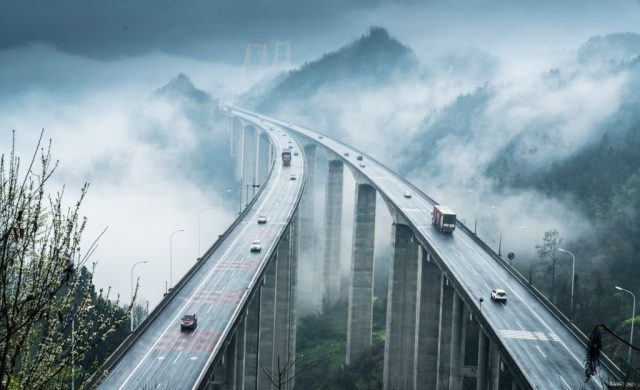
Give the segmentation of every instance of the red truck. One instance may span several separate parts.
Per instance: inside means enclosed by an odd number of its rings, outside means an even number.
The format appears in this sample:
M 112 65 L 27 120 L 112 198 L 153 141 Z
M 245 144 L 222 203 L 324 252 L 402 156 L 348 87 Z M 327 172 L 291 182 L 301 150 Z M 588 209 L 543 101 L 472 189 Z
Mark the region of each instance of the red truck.
M 440 230 L 445 233 L 451 233 L 455 230 L 456 222 L 456 213 L 448 207 L 443 205 L 435 205 L 432 212 L 432 224 Z
M 282 162 L 283 166 L 290 166 L 291 158 L 291 151 L 289 150 L 283 150 L 281 155 L 282 157 Z

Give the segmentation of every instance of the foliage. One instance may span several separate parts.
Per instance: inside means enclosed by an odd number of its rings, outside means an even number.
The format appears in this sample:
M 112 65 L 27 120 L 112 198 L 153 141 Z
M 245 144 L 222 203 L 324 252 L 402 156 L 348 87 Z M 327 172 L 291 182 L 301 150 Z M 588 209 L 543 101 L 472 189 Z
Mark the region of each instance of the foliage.
M 95 247 L 95 241 L 86 251 L 81 251 L 81 239 L 87 220 L 79 216 L 79 209 L 88 187 L 85 183 L 79 199 L 72 207 L 65 208 L 63 200 L 64 188 L 54 196 L 48 196 L 44 189 L 58 165 L 51 160 L 50 141 L 47 148 L 41 148 L 42 134 L 25 174 L 21 176 L 21 159 L 15 155 L 15 144 L 9 156 L 2 155 L 0 161 L 0 387 L 5 388 L 28 389 L 66 388 L 73 379 L 79 384 L 86 378 L 86 372 L 80 369 L 79 363 L 84 362 L 93 347 L 102 343 L 122 324 L 126 315 L 117 305 L 110 302 L 109 293 L 101 290 L 96 296 L 92 282 L 92 274 L 85 267 Z M 39 156 L 39 173 L 33 172 Z
M 536 245 L 536 249 L 540 258 L 549 260 L 551 263 L 551 299 L 555 299 L 555 283 L 557 252 L 563 240 L 558 231 L 554 229 L 555 230 L 547 231 L 544 234 L 542 245 Z

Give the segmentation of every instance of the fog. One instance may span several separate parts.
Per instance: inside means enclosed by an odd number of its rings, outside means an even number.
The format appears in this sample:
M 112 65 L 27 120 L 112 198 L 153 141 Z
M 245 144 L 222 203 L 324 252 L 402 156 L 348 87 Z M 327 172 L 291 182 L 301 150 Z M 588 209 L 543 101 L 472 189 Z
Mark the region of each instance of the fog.
M 128 297 L 131 265 L 140 260 L 150 260 L 136 269 L 141 278 L 141 297 L 155 304 L 161 298 L 168 275 L 169 237 L 174 230 L 184 228 L 174 239 L 174 283 L 192 265 L 198 253 L 198 215 L 201 208 L 212 207 L 202 214 L 202 248 L 207 247 L 232 221 L 232 197 L 223 193 L 234 183 L 210 183 L 186 169 L 190 153 L 203 146 L 203 131 L 224 131 L 221 127 L 206 129 L 190 115 L 184 104 L 152 96 L 154 92 L 182 71 L 201 89 L 218 98 L 240 94 L 256 79 L 267 79 L 281 69 L 268 67 L 247 80 L 242 65 L 247 41 L 265 41 L 272 57 L 274 41 L 291 41 L 293 66 L 302 65 L 361 36 L 370 25 L 381 25 L 414 50 L 421 68 L 410 76 L 398 75 L 393 84 L 324 88 L 305 101 L 283 106 L 275 115 L 338 137 L 399 170 L 437 200 L 452 205 L 470 226 L 477 215 L 480 234 L 494 246 L 503 231 L 503 248 L 518 252 L 518 262 L 546 230 L 556 228 L 568 241 L 591 234 L 585 217 L 572 207 L 571 199 L 554 199 L 533 191 L 511 191 L 497 187 L 485 170 L 510 142 L 518 140 L 521 162 L 540 169 L 566 157 L 600 136 L 601 126 L 616 111 L 629 85 L 629 75 L 595 64 L 581 64 L 577 49 L 592 36 L 624 31 L 638 32 L 640 3 L 633 0 L 610 2 L 593 1 L 535 2 L 496 0 L 486 3 L 397 1 L 353 2 L 279 1 L 207 2 L 197 1 L 178 4 L 156 2 L 92 4 L 68 0 L 45 6 L 32 1 L 5 5 L 0 13 L 0 147 L 8 153 L 12 129 L 16 130 L 18 154 L 29 157 L 41 128 L 53 142 L 53 154 L 61 163 L 50 190 L 66 186 L 68 198 L 74 199 L 85 180 L 92 184 L 81 212 L 89 218 L 86 243 L 109 227 L 92 259 L 99 262 L 94 280 L 99 287 L 113 286 L 114 291 Z M 443 137 L 438 129 L 458 98 L 487 89 L 486 103 L 469 115 L 473 122 L 464 137 Z M 412 166 L 405 161 L 420 156 L 420 146 L 429 144 L 437 138 L 436 151 L 427 162 Z M 350 257 L 350 218 L 345 211 L 342 256 Z M 345 205 L 352 205 L 353 182 L 345 180 Z M 479 207 L 476 213 L 474 193 L 479 194 Z M 387 212 L 378 201 L 378 214 Z M 377 234 L 388 235 L 384 227 Z

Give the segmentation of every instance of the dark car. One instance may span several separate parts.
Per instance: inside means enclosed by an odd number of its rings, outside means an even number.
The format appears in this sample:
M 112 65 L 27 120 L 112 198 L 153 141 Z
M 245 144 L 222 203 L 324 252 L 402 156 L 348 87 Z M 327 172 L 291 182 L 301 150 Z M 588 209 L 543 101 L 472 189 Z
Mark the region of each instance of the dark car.
M 363 156 L 362 155 L 358 155 L 357 158 L 358 161 L 362 161 L 363 160 Z
M 187 313 L 185 314 L 184 314 L 181 320 L 181 331 L 190 330 L 194 330 L 197 326 L 197 317 L 195 313 Z

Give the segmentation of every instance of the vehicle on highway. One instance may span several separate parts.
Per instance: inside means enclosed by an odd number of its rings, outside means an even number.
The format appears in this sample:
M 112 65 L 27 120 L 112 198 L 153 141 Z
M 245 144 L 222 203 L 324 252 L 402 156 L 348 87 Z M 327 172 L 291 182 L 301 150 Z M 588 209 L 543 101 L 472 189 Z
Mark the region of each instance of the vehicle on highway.
M 322 139 L 323 139 L 323 136 L 321 135 L 317 138 Z
M 293 149 L 293 145 L 289 145 L 288 147 L 289 149 Z
M 432 224 L 440 230 L 445 233 L 451 233 L 455 230 L 456 222 L 456 213 L 448 207 L 443 205 L 435 205 L 432 212 Z
M 294 151 L 294 156 L 298 156 L 300 154 L 296 151 Z
M 362 163 L 358 165 L 362 168 L 365 168 L 366 165 Z
M 181 331 L 190 330 L 194 330 L 197 326 L 197 317 L 195 313 L 185 313 L 181 319 Z
M 363 161 L 363 156 L 362 155 L 358 155 L 357 158 L 358 161 Z
M 406 198 L 412 198 L 412 194 L 410 192 L 406 191 L 407 192 L 404 192 L 403 196 Z
M 260 216 L 259 216 L 257 220 L 258 222 L 258 224 L 266 224 L 267 222 L 267 217 L 262 215 Z
M 349 157 L 349 153 L 347 152 L 346 152 L 342 154 L 346 157 Z
M 250 248 L 250 252 L 260 252 L 262 248 L 260 240 L 255 240 L 251 243 Z
M 282 165 L 285 166 L 290 166 L 291 158 L 291 151 L 289 150 L 283 150 L 281 154 L 282 160 Z
M 495 301 L 500 301 L 506 303 L 507 299 L 507 295 L 505 291 L 501 289 L 493 289 L 491 292 L 491 299 Z
M 290 180 L 296 180 L 296 175 L 294 174 L 290 174 Z

